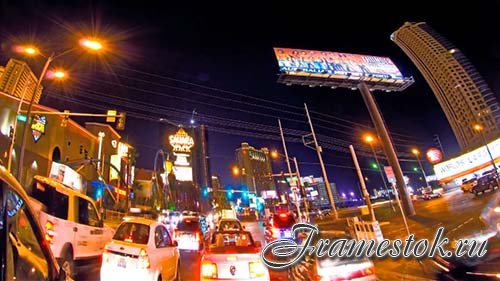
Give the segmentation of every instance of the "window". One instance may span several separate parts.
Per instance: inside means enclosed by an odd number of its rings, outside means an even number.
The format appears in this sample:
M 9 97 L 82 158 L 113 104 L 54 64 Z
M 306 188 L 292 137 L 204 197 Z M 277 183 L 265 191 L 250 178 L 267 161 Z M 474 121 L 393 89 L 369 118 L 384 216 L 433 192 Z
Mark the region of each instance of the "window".
M 149 236 L 150 226 L 138 223 L 122 223 L 118 228 L 112 239 L 122 241 L 133 243 L 140 244 L 148 244 Z
M 100 226 L 99 219 L 97 212 L 92 204 L 87 200 L 83 198 L 77 198 L 78 206 L 78 223 L 87 225 L 95 227 L 99 227 Z
M 47 251 L 43 252 L 43 238 L 41 232 L 35 219 L 26 207 L 26 202 L 13 190 L 6 184 L 0 180 L 0 245 L 3 251 L 5 246 L 5 255 L 0 255 L 0 261 L 6 266 L 5 271 L 0 272 L 0 276 L 4 280 L 48 280 L 49 274 L 49 269 Z M 6 262 L 1 260 L 5 258 Z
M 199 221 L 197 219 L 195 220 L 189 219 L 185 219 L 179 223 L 177 227 L 178 230 L 185 231 L 195 231 L 200 229 Z
M 171 240 L 167 230 L 163 227 L 161 226 L 157 226 L 155 230 L 155 244 L 157 248 L 163 248 L 167 247 L 171 245 Z
M 59 192 L 53 187 L 44 183 L 34 180 L 32 188 L 32 197 L 39 201 L 43 206 L 42 211 L 52 216 L 65 220 L 67 220 L 68 216 L 68 200 L 69 200 L 67 195 Z

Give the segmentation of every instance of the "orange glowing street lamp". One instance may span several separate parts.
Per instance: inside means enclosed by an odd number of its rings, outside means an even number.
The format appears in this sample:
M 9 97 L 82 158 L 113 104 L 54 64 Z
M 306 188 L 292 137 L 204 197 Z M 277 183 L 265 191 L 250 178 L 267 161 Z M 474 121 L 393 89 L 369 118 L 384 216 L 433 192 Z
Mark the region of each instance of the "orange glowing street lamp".
M 364 135 L 363 139 L 366 143 L 371 145 L 375 142 L 375 138 L 370 134 L 365 134 L 367 135 Z
M 240 175 L 240 171 L 239 167 L 235 166 L 233 166 L 232 169 L 232 173 L 234 176 L 238 176 Z
M 414 148 L 411 150 L 412 154 L 413 154 L 418 157 L 420 155 L 420 151 L 418 149 Z
M 279 158 L 279 154 L 276 150 L 272 150 L 274 151 L 271 151 L 271 158 L 275 159 Z
M 35 97 L 38 90 L 40 89 L 42 81 L 45 77 L 48 69 L 53 60 L 73 51 L 76 48 L 71 48 L 56 55 L 53 51 L 49 56 L 44 55 L 38 48 L 31 46 L 15 47 L 15 51 L 17 51 L 32 56 L 39 55 L 46 59 L 46 60 L 32 93 L 31 98 L 26 111 L 27 120 L 24 124 L 23 131 L 21 137 L 21 141 L 19 158 L 17 172 L 17 178 L 22 180 L 23 163 L 28 132 L 30 127 L 31 113 Z M 102 43 L 94 39 L 80 39 L 80 45 L 85 48 L 94 51 L 100 51 L 103 47 Z M 53 78 L 62 79 L 67 75 L 61 71 L 55 71 L 53 74 Z M 9 154 L 13 154 L 11 150 Z M 19 102 L 22 104 L 23 100 Z

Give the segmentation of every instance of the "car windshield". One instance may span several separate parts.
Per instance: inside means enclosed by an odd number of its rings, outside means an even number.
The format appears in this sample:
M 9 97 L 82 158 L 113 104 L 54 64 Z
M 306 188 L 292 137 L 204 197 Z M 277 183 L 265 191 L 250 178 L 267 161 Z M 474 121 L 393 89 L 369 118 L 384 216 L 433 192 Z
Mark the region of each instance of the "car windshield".
M 219 225 L 220 230 L 241 230 L 241 224 L 237 221 L 235 221 L 229 220 L 225 221 L 224 220 L 220 222 L 220 227 Z
M 209 244 L 208 251 L 214 253 L 226 253 L 230 252 L 245 253 L 253 253 L 258 251 L 250 232 L 244 231 L 216 231 L 212 236 Z
M 275 214 L 273 217 L 273 226 L 279 228 L 290 228 L 295 224 L 295 220 L 292 215 L 283 213 L 279 214 Z
M 122 241 L 129 242 L 139 244 L 147 244 L 149 239 L 149 231 L 150 229 L 148 225 L 137 223 L 127 222 L 121 224 L 118 228 L 112 239 Z
M 199 222 L 197 219 L 184 219 L 178 224 L 177 229 L 183 231 L 195 231 L 199 230 L 200 227 Z

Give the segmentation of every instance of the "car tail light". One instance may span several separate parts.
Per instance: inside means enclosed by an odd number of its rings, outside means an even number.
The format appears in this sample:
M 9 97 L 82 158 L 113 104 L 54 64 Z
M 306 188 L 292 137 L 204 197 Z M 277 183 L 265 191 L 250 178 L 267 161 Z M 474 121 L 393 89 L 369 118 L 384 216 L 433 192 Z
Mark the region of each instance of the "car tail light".
M 287 218 L 287 214 L 285 213 L 280 213 L 279 216 L 281 218 Z
M 179 231 L 177 230 L 176 229 L 173 233 L 173 238 L 172 236 L 174 242 L 175 241 L 176 241 L 178 234 Z
M 200 233 L 198 232 L 197 231 L 195 235 L 195 239 L 198 243 L 200 240 Z
M 254 261 L 256 262 L 251 262 L 249 263 L 249 267 L 250 277 L 252 278 L 261 277 L 265 276 L 266 272 L 267 269 L 264 266 L 260 261 Z
M 55 228 L 53 223 L 51 221 L 47 221 L 45 225 L 46 230 L 45 233 L 45 239 L 50 242 L 51 241 L 53 240 L 55 232 Z
M 140 251 L 138 263 L 138 267 L 141 268 L 145 269 L 150 267 L 150 262 L 149 258 L 145 249 L 141 249 Z
M 202 264 L 201 269 L 201 273 L 202 277 L 207 278 L 217 279 L 217 268 L 216 264 L 208 261 L 204 261 Z

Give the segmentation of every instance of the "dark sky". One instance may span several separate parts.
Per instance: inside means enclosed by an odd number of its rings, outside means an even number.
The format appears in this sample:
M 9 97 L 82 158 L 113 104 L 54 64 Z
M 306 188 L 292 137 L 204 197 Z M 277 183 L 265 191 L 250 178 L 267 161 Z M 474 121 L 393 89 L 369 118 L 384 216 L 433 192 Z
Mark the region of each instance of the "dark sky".
M 151 168 L 154 151 L 163 145 L 165 132 L 173 130 L 171 125 L 138 118 L 137 114 L 151 119 L 166 118 L 177 123 L 188 123 L 191 110 L 196 109 L 198 121 L 211 118 L 210 147 L 213 173 L 221 175 L 224 183 L 235 183 L 229 174 L 229 168 L 234 161 L 234 149 L 244 140 L 257 147 L 282 148 L 278 141 L 240 135 L 256 124 L 240 123 L 239 135 L 229 135 L 227 130 L 236 126 L 231 119 L 276 127 L 276 118 L 282 118 L 285 128 L 306 131 L 304 111 L 299 108 L 307 101 L 310 110 L 370 125 L 370 120 L 360 96 L 357 91 L 285 86 L 276 83 L 278 68 L 272 51 L 274 46 L 388 56 L 399 66 L 404 75 L 415 77 L 415 84 L 402 93 L 375 93 L 390 130 L 407 136 L 396 143 L 410 145 L 418 143 L 422 150 L 432 145 L 432 134 L 440 134 L 447 157 L 459 152 L 450 128 L 432 92 L 411 62 L 388 37 L 406 21 L 425 21 L 464 51 L 498 96 L 500 89 L 500 44 L 497 30 L 500 26 L 495 1 L 475 1 L 462 4 L 458 1 L 443 2 L 439 1 L 374 1 L 367 3 L 348 1 L 307 1 L 295 4 L 290 1 L 257 4 L 253 1 L 225 3 L 217 1 L 72 1 L 71 6 L 62 1 L 2 1 L 0 9 L 0 27 L 2 38 L 2 63 L 14 55 L 8 51 L 12 42 L 29 40 L 40 43 L 46 49 L 64 50 L 80 34 L 92 32 L 108 39 L 109 52 L 96 59 L 87 55 L 82 59 L 74 53 L 54 63 L 71 69 L 73 79 L 64 85 L 48 84 L 42 103 L 61 109 L 77 111 L 95 111 L 100 107 L 109 108 L 111 104 L 130 113 L 124 135 L 139 149 L 139 166 Z M 359 139 L 363 127 L 313 113 L 314 122 L 318 125 L 317 133 L 349 142 Z M 353 169 L 328 166 L 330 180 L 337 183 L 341 192 L 357 191 Z M 349 154 L 325 148 L 325 163 L 352 167 Z M 296 155 L 300 162 L 317 163 L 314 152 L 297 143 L 290 143 L 290 154 Z M 304 163 L 301 167 L 303 175 L 321 175 L 318 165 Z M 372 180 L 368 187 L 380 186 L 378 175 L 370 170 L 365 173 Z M 361 165 L 368 169 L 371 159 L 360 158 Z M 415 163 L 403 162 L 403 170 L 411 170 Z M 41 62 L 34 60 L 29 62 L 38 72 Z M 277 171 L 285 169 L 283 163 L 274 165 Z M 408 151 L 409 147 L 399 146 L 398 151 Z M 255 98 L 270 100 L 273 104 Z

